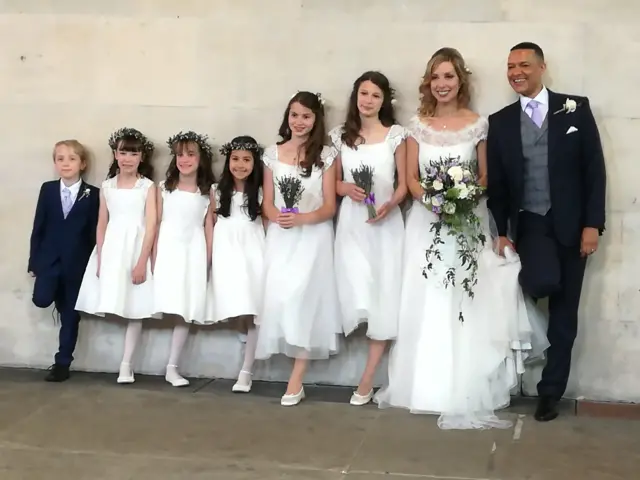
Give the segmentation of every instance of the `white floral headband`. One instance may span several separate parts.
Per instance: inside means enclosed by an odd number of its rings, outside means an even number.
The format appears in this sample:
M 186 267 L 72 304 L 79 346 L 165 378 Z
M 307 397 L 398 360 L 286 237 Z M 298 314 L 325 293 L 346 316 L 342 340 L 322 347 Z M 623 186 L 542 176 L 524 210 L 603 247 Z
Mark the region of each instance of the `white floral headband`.
M 316 93 L 315 94 L 318 99 L 318 100 L 322 106 L 325 106 L 325 101 L 320 92 Z M 298 90 L 297 92 L 292 95 L 291 94 L 290 100 L 294 98 L 294 97 L 302 91 Z
M 120 140 L 127 137 L 133 138 L 141 144 L 142 148 L 147 156 L 152 157 L 154 150 L 154 144 L 143 134 L 137 129 L 128 127 L 124 127 L 113 132 L 109 138 L 108 143 L 113 152 L 117 150 Z
M 212 148 L 209 142 L 209 137 L 206 135 L 197 133 L 193 131 L 185 131 L 187 132 L 180 131 L 180 132 L 169 138 L 166 143 L 170 150 L 174 152 L 175 145 L 180 142 L 193 142 L 197 144 L 202 152 L 210 159 L 213 157 L 213 153 Z

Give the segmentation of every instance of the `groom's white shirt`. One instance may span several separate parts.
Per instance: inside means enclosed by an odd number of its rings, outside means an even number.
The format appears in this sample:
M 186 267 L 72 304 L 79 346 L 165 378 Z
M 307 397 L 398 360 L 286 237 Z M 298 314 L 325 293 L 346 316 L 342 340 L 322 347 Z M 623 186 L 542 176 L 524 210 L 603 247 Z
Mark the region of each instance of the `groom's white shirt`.
M 535 100 L 539 103 L 538 109 L 539 109 L 543 119 L 546 118 L 549 108 L 549 92 L 544 85 L 542 89 L 539 93 L 534 99 L 520 95 L 520 102 L 522 110 L 529 116 L 531 117 L 530 110 L 525 109 L 530 101 Z

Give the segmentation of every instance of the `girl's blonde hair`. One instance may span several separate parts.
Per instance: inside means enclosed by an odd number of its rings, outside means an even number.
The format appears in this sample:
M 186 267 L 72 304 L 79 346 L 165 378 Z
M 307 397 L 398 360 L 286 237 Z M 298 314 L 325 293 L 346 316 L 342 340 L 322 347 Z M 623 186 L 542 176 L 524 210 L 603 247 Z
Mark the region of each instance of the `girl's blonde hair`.
M 420 99 L 420 105 L 418 109 L 419 115 L 423 117 L 431 117 L 434 115 L 437 102 L 431 91 L 431 81 L 434 70 L 441 64 L 445 62 L 450 62 L 453 66 L 459 81 L 459 89 L 457 99 L 460 108 L 468 108 L 471 96 L 470 89 L 470 78 L 471 72 L 467 67 L 461 54 L 455 48 L 446 47 L 440 49 L 433 54 L 427 65 L 426 70 L 419 87 Z

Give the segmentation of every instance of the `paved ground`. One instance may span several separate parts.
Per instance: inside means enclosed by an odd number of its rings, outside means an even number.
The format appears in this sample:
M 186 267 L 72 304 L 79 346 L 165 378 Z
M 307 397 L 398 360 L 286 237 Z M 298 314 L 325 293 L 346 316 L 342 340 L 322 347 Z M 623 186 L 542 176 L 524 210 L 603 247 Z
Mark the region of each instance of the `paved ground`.
M 564 415 L 555 422 L 540 425 L 531 418 L 532 403 L 516 405 L 504 415 L 513 418 L 516 426 L 511 430 L 473 431 L 439 431 L 433 417 L 411 415 L 401 411 L 380 411 L 374 406 L 358 408 L 345 404 L 351 390 L 326 387 L 308 388 L 308 399 L 296 408 L 280 408 L 278 401 L 282 385 L 258 384 L 253 395 L 229 394 L 230 382 L 197 380 L 188 389 L 173 389 L 160 378 L 142 377 L 132 386 L 116 386 L 114 375 L 77 374 L 71 381 L 59 385 L 42 382 L 42 372 L 0 369 L 0 480 L 24 480 L 276 480 L 401 480 L 415 478 L 534 480 L 610 480 L 638 478 L 640 467 L 640 422 L 574 417 L 570 403 Z

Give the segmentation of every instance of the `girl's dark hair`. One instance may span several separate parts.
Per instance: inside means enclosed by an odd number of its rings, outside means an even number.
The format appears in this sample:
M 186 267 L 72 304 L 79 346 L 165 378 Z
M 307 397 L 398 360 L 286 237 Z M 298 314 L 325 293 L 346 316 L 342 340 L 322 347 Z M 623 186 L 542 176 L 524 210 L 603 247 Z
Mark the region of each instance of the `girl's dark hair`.
M 292 134 L 289 124 L 289 115 L 292 104 L 297 103 L 311 110 L 315 115 L 315 122 L 307 140 L 301 145 L 300 149 L 304 151 L 304 160 L 300 162 L 303 177 L 309 177 L 313 167 L 322 168 L 324 164 L 321 158 L 326 132 L 324 113 L 324 107 L 319 94 L 313 93 L 306 91 L 299 91 L 290 100 L 284 113 L 282 122 L 278 134 L 283 140 L 276 143 L 279 145 L 283 144 L 292 138 Z
M 199 141 L 182 139 L 178 140 L 171 144 L 172 158 L 166 172 L 165 189 L 170 192 L 174 191 L 177 187 L 179 180 L 180 173 L 177 164 L 177 155 L 183 151 L 190 144 L 195 144 L 198 148 L 200 157 L 196 175 L 196 183 L 202 195 L 209 195 L 212 185 L 215 181 L 212 165 L 213 161 L 211 148 L 203 148 Z
M 138 167 L 138 174 L 147 178 L 153 180 L 154 169 L 151 161 L 154 149 L 152 144 L 145 136 L 135 129 L 125 128 L 114 133 L 109 140 L 109 144 L 112 150 L 113 160 L 108 170 L 107 179 L 115 177 L 119 172 L 119 167 L 115 155 L 118 150 L 120 151 L 134 153 L 141 153 L 141 161 Z
M 385 75 L 376 71 L 368 71 L 364 73 L 354 82 L 349 101 L 348 110 L 341 139 L 344 144 L 353 149 L 357 149 L 357 144 L 358 140 L 364 141 L 364 138 L 359 134 L 362 127 L 360 113 L 358 107 L 358 92 L 362 83 L 369 80 L 383 92 L 383 100 L 381 108 L 378 114 L 381 123 L 386 127 L 390 127 L 396 123 L 393 105 L 392 103 L 394 91 L 391 87 L 389 81 Z
M 238 147 L 247 146 L 242 150 L 247 150 L 252 154 L 254 162 L 253 170 L 245 181 L 243 209 L 252 221 L 256 220 L 261 214 L 261 206 L 259 196 L 259 192 L 262 185 L 263 175 L 263 168 L 261 159 L 263 150 L 252 136 L 237 136 L 229 143 L 234 147 Z M 225 162 L 221 178 L 217 188 L 219 195 L 219 203 L 215 212 L 223 217 L 230 217 L 232 198 L 235 191 L 235 183 L 233 175 L 230 170 L 230 160 L 232 152 L 241 148 L 234 149 L 228 148 L 225 151 Z

